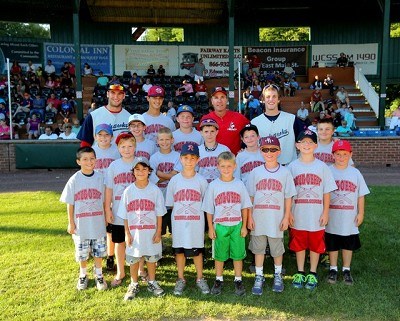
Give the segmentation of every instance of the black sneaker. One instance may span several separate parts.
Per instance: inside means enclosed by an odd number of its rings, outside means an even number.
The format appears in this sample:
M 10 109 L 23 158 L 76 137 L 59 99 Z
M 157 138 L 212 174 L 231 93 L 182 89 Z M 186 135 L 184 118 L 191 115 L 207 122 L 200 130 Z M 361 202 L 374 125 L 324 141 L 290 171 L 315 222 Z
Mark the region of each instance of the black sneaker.
M 223 281 L 217 280 L 215 280 L 214 284 L 211 290 L 211 294 L 216 295 L 217 295 L 221 294 L 223 285 Z
M 354 281 L 349 270 L 345 270 L 344 272 L 343 270 L 343 280 L 346 285 L 353 285 Z
M 234 281 L 234 285 L 235 289 L 234 293 L 238 296 L 243 296 L 245 293 L 245 289 L 242 281 L 240 280 L 236 280 L 238 281 Z
M 106 263 L 106 269 L 109 271 L 113 271 L 115 268 L 114 260 L 114 256 L 111 256 L 107 258 Z
M 333 270 L 330 270 L 328 275 L 327 282 L 331 284 L 336 284 L 337 280 L 337 273 L 338 275 L 337 271 L 332 269 Z

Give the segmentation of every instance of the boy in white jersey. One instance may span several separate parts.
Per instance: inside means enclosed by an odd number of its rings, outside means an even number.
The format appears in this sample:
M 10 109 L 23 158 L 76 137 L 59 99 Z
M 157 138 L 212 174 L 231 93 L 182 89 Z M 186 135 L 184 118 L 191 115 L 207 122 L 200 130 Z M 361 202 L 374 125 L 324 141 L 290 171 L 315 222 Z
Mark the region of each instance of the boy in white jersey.
M 129 130 L 135 138 L 136 142 L 135 157 L 146 157 L 149 161 L 151 156 L 157 151 L 157 147 L 155 142 L 149 139 L 145 138 L 144 133 L 146 127 L 146 123 L 144 117 L 140 114 L 132 114 L 129 118 L 128 122 L 128 126 Z
M 107 168 L 108 168 L 112 161 L 121 157 L 116 145 L 111 143 L 113 133 L 111 125 L 107 124 L 99 124 L 95 129 L 95 143 L 92 147 L 96 153 L 96 157 L 95 170 L 103 174 L 105 178 Z M 112 241 L 111 230 L 111 225 L 107 224 L 107 250 L 108 254 L 106 264 L 107 270 L 112 271 L 115 267 L 114 261 L 115 245 Z
M 332 148 L 335 163 L 330 167 L 337 185 L 337 190 L 331 192 L 331 200 L 329 210 L 329 222 L 326 228 L 325 239 L 326 245 L 330 260 L 330 269 L 327 281 L 332 284 L 337 283 L 338 269 L 338 254 L 340 249 L 342 252 L 342 265 L 343 280 L 346 285 L 353 285 L 353 279 L 350 272 L 353 251 L 358 250 L 361 246 L 358 227 L 361 225 L 364 219 L 365 201 L 365 195 L 369 194 L 369 190 L 360 171 L 349 165 L 352 153 L 352 148 L 349 142 L 345 140 L 335 141 Z
M 263 287 L 265 280 L 263 272 L 263 267 L 266 249 L 268 243 L 270 248 L 270 253 L 274 261 L 274 278 L 272 290 L 275 292 L 281 292 L 285 289 L 282 277 L 282 266 L 284 250 L 283 233 L 288 227 L 292 202 L 292 198 L 296 193 L 296 191 L 292 176 L 288 169 L 280 165 L 277 160 L 281 150 L 279 140 L 273 136 L 265 137 L 260 140 L 260 149 L 265 160 L 265 164 L 254 169 L 249 175 L 247 183 L 248 191 L 253 203 L 253 209 L 250 211 L 248 219 L 248 227 L 251 231 L 249 248 L 255 256 L 255 269 L 256 275 L 252 293 L 260 296 L 263 292 Z
M 220 144 L 216 141 L 217 133 L 218 135 L 219 126 L 215 120 L 210 118 L 208 119 L 204 119 L 200 124 L 201 134 L 204 140 L 204 144 L 199 146 L 200 159 L 198 165 L 198 171 L 202 176 L 206 178 L 207 182 L 209 183 L 214 180 L 220 176 L 217 166 L 218 162 L 217 160 L 219 154 L 225 151 L 229 151 L 228 147 L 222 144 Z
M 149 181 L 150 174 L 152 169 L 147 158 L 141 157 L 136 157 L 132 166 L 132 171 L 135 178 L 135 182 L 128 186 L 123 193 L 118 212 L 118 216 L 124 220 L 126 244 L 126 261 L 130 266 L 131 282 L 125 295 L 123 300 L 133 300 L 139 291 L 138 276 L 140 261 L 144 259 L 146 262 L 148 273 L 148 291 L 152 293 L 156 296 L 164 296 L 164 291 L 156 281 L 156 263 L 162 256 L 161 233 L 162 216 L 166 213 L 166 210 L 162 193 L 158 187 Z
M 241 296 L 245 294 L 245 289 L 242 280 L 243 259 L 246 257 L 245 240 L 247 233 L 247 218 L 249 209 L 252 205 L 247 189 L 241 181 L 233 177 L 234 171 L 236 166 L 234 153 L 229 152 L 222 152 L 218 157 L 218 169 L 221 176 L 209 184 L 203 202 L 202 209 L 207 213 L 207 217 L 209 229 L 208 235 L 213 241 L 213 256 L 215 260 L 216 279 L 212 288 L 211 293 L 218 296 L 222 291 L 224 262 L 230 258 L 233 260 L 234 272 L 235 276 L 234 283 L 236 295 Z
M 179 158 L 179 153 L 171 150 L 172 145 L 174 141 L 171 130 L 168 128 L 164 127 L 159 130 L 157 137 L 157 143 L 159 146 L 159 151 L 152 155 L 150 159 L 150 165 L 154 170 L 158 178 L 157 185 L 163 193 L 164 199 L 166 194 L 166 190 L 171 178 L 178 173 L 181 168 Z M 162 227 L 162 237 L 166 234 L 168 228 L 169 232 L 172 233 L 171 220 L 171 209 L 167 209 L 167 213 L 163 216 Z
M 237 165 L 234 176 L 242 181 L 246 186 L 247 178 L 248 176 L 253 169 L 261 165 L 265 162 L 259 148 L 259 138 L 258 129 L 256 125 L 248 124 L 240 131 L 240 135 L 242 140 L 246 147 L 243 151 L 239 152 L 236 158 L 236 163 Z
M 199 159 L 199 150 L 197 144 L 191 143 L 187 143 L 182 146 L 180 158 L 182 165 L 182 171 L 171 179 L 167 187 L 166 200 L 166 205 L 173 208 L 172 217 L 172 246 L 175 254 L 178 276 L 174 290 L 174 295 L 182 295 L 183 291 L 186 286 L 186 281 L 184 277 L 184 273 L 187 257 L 193 257 L 193 261 L 196 271 L 196 285 L 204 295 L 210 292 L 207 282 L 203 277 L 204 230 L 205 224 L 204 214 L 201 208 L 203 198 L 208 184 L 204 177 L 195 172 L 196 165 Z
M 193 108 L 187 105 L 183 105 L 178 108 L 177 113 L 177 122 L 180 124 L 179 129 L 173 131 L 174 145 L 174 151 L 180 152 L 183 145 L 187 143 L 194 143 L 200 145 L 203 143 L 203 139 L 201 135 L 193 126 L 194 116 Z
M 107 284 L 103 278 L 102 269 L 102 258 L 106 256 L 107 250 L 105 218 L 104 215 L 104 178 L 102 174 L 94 171 L 96 156 L 95 151 L 90 147 L 83 147 L 77 150 L 76 160 L 81 169 L 69 179 L 60 197 L 60 201 L 67 204 L 68 222 L 67 232 L 72 235 L 75 246 L 75 257 L 80 266 L 80 271 L 77 286 L 78 291 L 86 289 L 88 285 L 87 268 L 87 262 L 90 253 L 94 257 L 95 269 L 95 282 L 98 290 L 103 290 L 107 289 Z
M 298 271 L 293 277 L 292 285 L 297 288 L 315 289 L 318 283 L 317 274 L 317 268 L 320 254 L 325 253 L 325 246 L 324 237 L 325 227 L 328 222 L 329 212 L 330 193 L 337 188 L 336 184 L 330 171 L 327 165 L 314 157 L 314 152 L 317 146 L 317 135 L 309 129 L 303 131 L 298 135 L 297 140 L 296 147 L 300 152 L 299 158 L 287 165 L 292 174 L 296 188 L 297 194 L 294 198 L 293 212 L 290 216 L 289 223 L 291 227 L 290 234 L 289 248 L 296 253 L 297 267 Z M 306 277 L 304 268 L 306 256 L 306 250 L 310 251 L 310 271 Z

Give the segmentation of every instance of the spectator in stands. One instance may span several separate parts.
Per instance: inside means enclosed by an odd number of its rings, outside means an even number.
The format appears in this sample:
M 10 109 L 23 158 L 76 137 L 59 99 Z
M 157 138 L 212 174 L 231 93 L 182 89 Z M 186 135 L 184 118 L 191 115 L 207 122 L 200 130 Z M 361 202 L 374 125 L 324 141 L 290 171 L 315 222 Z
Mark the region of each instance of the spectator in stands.
M 148 69 L 147 72 L 147 76 L 149 76 L 151 78 L 155 76 L 156 75 L 156 71 L 153 66 L 152 64 L 151 64 Z
M 132 75 L 131 82 L 133 83 L 135 80 L 136 84 L 141 85 L 141 77 L 138 76 L 136 72 L 135 71 Z
M 308 127 L 310 125 L 310 121 L 308 117 L 309 116 L 309 112 L 305 105 L 303 101 L 302 100 L 300 107 L 297 112 L 297 117 Z
M 59 114 L 58 113 L 58 109 L 53 105 L 53 102 L 49 102 L 46 107 L 46 112 L 50 113 L 50 112 L 54 114 L 55 115 Z
M 244 79 L 243 87 L 246 88 L 252 86 L 252 75 L 253 73 L 251 68 L 250 67 L 247 71 L 247 73 L 243 75 Z
M 199 80 L 197 79 L 201 79 L 201 81 L 204 81 L 205 66 L 201 57 L 195 64 L 194 67 L 194 79 L 196 83 Z
M 341 137 L 346 137 L 353 136 L 354 134 L 351 129 L 350 127 L 345 120 L 342 120 L 341 126 L 338 126 L 335 131 L 336 134 Z
M 333 124 L 335 128 L 339 127 L 341 124 L 341 116 L 339 112 L 333 112 L 332 114 L 331 112 L 332 121 L 333 119 Z
M 286 78 L 283 83 L 283 96 L 289 97 L 290 95 L 291 97 L 291 92 L 290 79 Z
M 338 58 L 336 64 L 339 67 L 346 67 L 348 63 L 348 59 L 345 54 L 345 53 L 342 52 Z
M 311 111 L 316 112 L 322 111 L 326 109 L 325 108 L 322 97 L 322 93 L 321 92 L 318 88 L 314 90 L 311 95 L 311 102 L 310 100 Z
M 62 100 L 59 113 L 65 119 L 67 119 L 69 116 L 72 110 L 71 105 L 67 98 L 65 96 Z
M 246 113 L 248 107 L 248 103 L 251 98 L 253 98 L 252 94 L 251 93 L 251 88 L 249 87 L 248 86 L 244 92 L 243 91 L 242 97 L 242 101 L 244 105 L 245 113 Z
M 313 90 L 317 89 L 321 90 L 322 89 L 322 85 L 323 85 L 322 81 L 319 80 L 319 76 L 317 75 L 315 75 L 314 79 L 310 86 L 310 89 L 315 89 Z
M 47 76 L 46 81 L 44 87 L 48 88 L 53 89 L 55 85 L 55 83 L 51 76 Z
M 151 79 L 150 78 L 146 78 L 146 81 L 144 85 L 143 83 L 142 90 L 145 94 L 146 96 L 148 93 L 149 89 L 153 86 L 151 82 Z
M 188 96 L 193 95 L 194 93 L 193 87 L 191 83 L 186 79 L 184 80 L 183 81 L 183 85 L 177 89 L 176 94 L 176 96 L 181 96 L 179 95 Z
M 316 133 L 317 135 L 317 125 L 319 120 L 318 118 L 314 118 L 312 121 L 310 126 L 308 126 L 308 129 Z
M 207 87 L 204 82 L 200 79 L 198 79 L 195 85 L 195 89 L 194 87 L 195 92 L 195 96 L 198 98 L 199 96 L 203 96 L 208 97 L 207 88 Z
M 89 109 L 88 110 L 87 115 L 88 115 L 96 109 L 97 109 L 97 104 L 94 102 L 92 102 Z
M 339 109 L 342 105 L 345 105 L 347 107 L 351 106 L 350 105 L 350 102 L 348 94 L 344 87 L 340 87 L 339 91 L 336 94 L 336 104 Z M 341 115 L 344 117 L 344 114 Z
M 253 80 L 253 84 L 250 88 L 251 94 L 254 98 L 259 99 L 260 95 L 261 95 L 262 89 L 258 79 L 254 79 L 256 80 Z
M 283 71 L 283 75 L 285 79 L 289 79 L 294 77 L 295 75 L 295 70 L 292 68 L 290 63 L 288 62 L 287 62 L 285 67 Z
M 172 100 L 168 102 L 167 107 L 167 111 L 166 116 L 170 117 L 173 122 L 175 123 L 176 121 L 176 110 L 174 106 L 174 102 Z
M 9 140 L 10 138 L 10 128 L 7 124 L 6 119 L 3 115 L 2 113 L 0 116 L 0 140 Z
M 159 67 L 157 71 L 158 76 L 160 77 L 164 77 L 166 72 L 163 66 L 164 65 L 159 65 Z
M 250 120 L 258 116 L 262 113 L 260 101 L 256 98 L 251 95 L 248 101 L 249 119 Z
M 53 111 L 54 108 L 57 115 L 59 108 L 61 104 L 61 102 L 56 96 L 54 93 L 51 93 L 49 98 L 48 98 L 46 102 L 47 103 L 47 107 L 51 102 L 52 106 L 52 110 L 54 113 L 54 109 Z M 47 108 L 46 109 L 47 111 Z
M 28 134 L 28 139 L 32 139 L 33 137 L 36 139 L 38 138 L 39 134 L 40 126 L 41 122 L 40 118 L 38 118 L 37 119 L 36 114 L 33 114 L 31 118 L 28 121 L 26 125 L 26 129 Z
M 77 139 L 76 135 L 73 131 L 72 133 L 72 124 L 70 123 L 65 123 L 64 126 L 64 132 L 60 134 L 58 138 L 61 139 L 71 140 L 72 139 Z
M 33 106 L 29 115 L 31 118 L 34 113 L 38 113 L 40 115 L 40 119 L 43 121 L 45 117 L 44 117 L 46 105 L 46 102 L 44 98 L 41 98 L 40 94 L 38 92 L 35 97 L 35 99 L 33 99 Z
M 250 61 L 248 57 L 248 55 L 244 55 L 244 57 L 242 59 L 242 77 L 246 75 L 247 75 L 247 71 L 249 70 L 250 66 Z
M 57 124 L 57 128 L 54 131 L 54 132 L 57 136 L 57 137 L 62 133 L 64 132 L 64 122 L 60 122 L 60 120 Z
M 60 72 L 62 74 L 65 72 L 67 72 L 68 74 L 69 70 L 69 64 L 68 62 L 64 62 L 64 65 L 61 67 Z
M 314 65 L 310 66 L 313 68 L 319 68 L 319 63 L 320 62 L 316 61 L 315 60 Z
M 332 74 L 327 74 L 327 75 L 323 82 L 323 89 L 329 89 L 329 93 L 332 98 L 334 95 L 335 88 L 334 83 L 334 81 L 332 77 Z
M 71 87 L 72 85 L 72 81 L 69 74 L 68 70 L 64 70 L 62 74 L 61 75 L 60 79 L 61 81 L 60 86 L 63 87 Z
M 54 133 L 53 132 L 52 126 L 48 125 L 46 126 L 45 127 L 45 133 L 41 135 L 40 134 L 39 140 L 44 140 L 49 139 L 54 140 L 58 138 L 58 136 Z
M 46 67 L 45 65 L 45 70 L 44 70 L 47 77 L 52 76 L 54 75 L 56 71 L 55 67 L 52 63 L 52 60 L 49 59 L 47 62 Z
M 253 72 L 255 72 L 257 76 L 258 76 L 260 72 L 261 60 L 256 54 L 254 54 L 251 59 L 250 62 L 250 66 Z
M 93 76 L 93 71 L 91 67 L 88 63 L 84 63 L 83 74 L 83 76 Z M 67 63 L 67 66 L 69 72 L 69 63 Z
M 38 77 L 37 78 L 36 74 L 31 74 L 31 76 L 29 78 L 29 88 L 34 88 L 34 87 L 38 89 L 40 89 L 40 81 Z
M 344 119 L 352 131 L 356 129 L 356 123 L 355 125 L 356 118 L 353 112 L 353 108 L 354 107 L 350 106 L 345 114 Z
M 23 79 L 19 79 L 16 86 L 16 93 L 22 97 L 26 90 L 26 86 L 25 83 L 21 80 Z M 21 99 L 22 101 L 22 98 Z
M 72 131 L 76 136 L 80 130 L 81 126 L 79 120 L 80 119 L 74 118 L 72 122 Z
M 60 88 L 61 86 L 61 77 L 57 76 L 56 75 L 54 82 L 54 88 Z
M 109 80 L 107 76 L 104 75 L 102 71 L 99 71 L 99 77 L 97 79 L 97 85 L 102 87 L 106 87 Z
M 41 66 L 38 66 L 35 73 L 36 77 L 39 81 L 39 86 L 41 86 L 43 84 L 44 80 L 43 70 Z
M 68 72 L 70 77 L 72 81 L 74 81 L 76 77 L 76 71 L 75 66 L 72 62 L 68 62 Z M 93 69 L 92 72 L 93 74 Z
M 32 76 L 30 75 L 35 74 L 36 70 L 36 66 L 32 63 L 33 62 L 29 60 L 27 65 L 26 68 L 26 72 L 28 76 Z
M 24 93 L 23 98 L 20 105 L 16 110 L 13 116 L 13 119 L 17 113 L 22 112 L 29 113 L 31 109 L 33 106 L 33 99 L 31 98 L 29 93 Z
M 16 60 L 14 60 L 12 66 L 10 70 L 10 73 L 13 75 L 21 75 L 22 73 L 22 67 L 20 66 L 18 61 Z
M 135 96 L 139 95 L 140 91 L 140 87 L 141 88 L 135 79 L 131 79 L 129 86 L 129 92 L 130 96 Z
M 290 95 L 293 96 L 294 96 L 297 90 L 301 90 L 301 88 L 295 77 L 294 77 L 290 79 L 290 90 L 291 88 Z

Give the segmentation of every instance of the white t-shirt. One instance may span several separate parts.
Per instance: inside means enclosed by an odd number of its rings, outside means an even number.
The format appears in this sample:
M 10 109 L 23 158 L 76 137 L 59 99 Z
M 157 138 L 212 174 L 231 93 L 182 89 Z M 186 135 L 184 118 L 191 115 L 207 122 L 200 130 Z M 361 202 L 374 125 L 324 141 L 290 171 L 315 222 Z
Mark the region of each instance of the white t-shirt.
M 241 210 L 252 207 L 252 204 L 246 188 L 242 181 L 235 179 L 230 182 L 224 182 L 218 178 L 211 182 L 208 187 L 203 201 L 202 210 L 209 214 L 213 215 L 213 222 L 226 226 L 234 226 L 238 224 L 242 221 L 242 217 Z
M 77 171 L 68 181 L 60 197 L 60 201 L 74 206 L 74 221 L 76 226 L 76 230 L 75 234 L 81 239 L 98 239 L 106 236 L 106 231 L 104 209 L 104 176 L 100 173 L 96 172 L 91 176 L 85 176 L 81 171 Z
M 226 151 L 230 151 L 228 147 L 222 144 L 218 144 L 218 145 L 214 151 L 206 151 L 204 143 L 199 146 L 199 150 L 200 158 L 198 164 L 198 173 L 202 175 L 207 181 L 209 183 L 214 180 L 220 176 L 220 174 L 217 168 L 217 158 L 219 154 Z
M 359 233 L 358 227 L 355 224 L 355 218 L 358 213 L 358 198 L 370 193 L 363 177 L 359 170 L 349 165 L 346 169 L 340 170 L 334 166 L 330 166 L 329 168 L 334 176 L 338 189 L 332 192 L 331 193 L 331 197 L 329 215 L 329 221 L 326 227 L 326 232 L 339 235 L 345 236 L 357 234 Z
M 158 151 L 158 150 L 157 146 L 155 142 L 149 139 L 145 138 L 145 140 L 141 142 L 136 142 L 135 155 L 135 157 L 144 157 L 150 160 L 151 156 Z
M 38 139 L 41 140 L 48 140 L 46 139 L 53 140 L 58 139 L 58 138 L 57 134 L 53 133 L 51 135 L 43 134 L 40 135 Z
M 96 157 L 95 170 L 102 173 L 105 177 L 107 169 L 113 161 L 120 158 L 121 157 L 117 147 L 115 144 L 111 144 L 109 148 L 107 149 L 101 149 L 96 142 L 92 147 L 95 151 L 96 153 Z
M 323 212 L 323 195 L 331 192 L 337 189 L 337 187 L 331 172 L 326 164 L 317 159 L 310 163 L 305 163 L 297 159 L 290 163 L 287 167 L 291 172 L 295 183 L 297 194 L 294 198 L 293 206 L 294 224 L 294 228 L 298 230 L 313 231 L 317 231 L 325 229 L 320 224 L 319 220 Z
M 239 179 L 242 180 L 245 185 L 246 185 L 247 179 L 249 174 L 257 167 L 264 164 L 265 162 L 259 149 L 255 152 L 251 152 L 247 150 L 238 153 L 236 157 L 236 165 L 237 165 L 234 176 Z
M 187 134 L 182 132 L 179 128 L 173 132 L 174 144 L 173 146 L 175 151 L 180 152 L 182 148 L 182 146 L 186 143 L 192 143 L 198 145 L 198 146 L 204 143 L 203 137 L 201 136 L 200 132 L 195 129 L 192 130 L 192 132 Z
M 157 134 L 160 128 L 166 127 L 170 129 L 171 131 L 172 132 L 176 130 L 175 124 L 171 119 L 171 118 L 165 115 L 161 114 L 160 115 L 155 117 L 150 115 L 146 112 L 143 115 L 144 118 L 146 123 L 145 136 L 147 138 L 154 141 L 155 143 L 157 140 Z
M 204 212 L 201 210 L 203 198 L 208 185 L 207 181 L 202 176 L 197 173 L 193 178 L 185 178 L 179 173 L 172 178 L 168 185 L 166 195 L 166 206 L 173 207 L 171 218 L 172 226 L 172 247 L 177 248 L 182 247 L 188 249 L 204 247 L 204 227 L 205 223 Z
M 67 136 L 66 136 L 65 132 L 62 132 L 59 136 L 59 138 L 68 140 L 77 139 L 76 134 L 72 132 Z
M 123 193 L 117 215 L 122 220 L 127 220 L 130 233 L 133 239 L 132 245 L 126 247 L 126 254 L 130 256 L 137 257 L 158 255 L 162 256 L 162 246 L 161 242 L 157 243 L 153 243 L 153 238 L 157 229 L 157 217 L 165 215 L 166 211 L 164 204 L 164 199 L 160 190 L 153 184 L 150 183 L 144 188 L 137 188 L 135 184 L 132 184 L 127 187 Z
M 247 187 L 250 197 L 254 197 L 253 206 L 253 219 L 255 223 L 255 229 L 250 233 L 255 236 L 266 235 L 273 238 L 283 238 L 283 231 L 280 231 L 280 224 L 284 216 L 285 207 L 284 206 L 285 200 L 296 195 L 296 190 L 292 176 L 288 169 L 282 166 L 281 166 L 274 172 L 269 172 L 263 165 L 256 168 L 249 174 L 247 182 Z

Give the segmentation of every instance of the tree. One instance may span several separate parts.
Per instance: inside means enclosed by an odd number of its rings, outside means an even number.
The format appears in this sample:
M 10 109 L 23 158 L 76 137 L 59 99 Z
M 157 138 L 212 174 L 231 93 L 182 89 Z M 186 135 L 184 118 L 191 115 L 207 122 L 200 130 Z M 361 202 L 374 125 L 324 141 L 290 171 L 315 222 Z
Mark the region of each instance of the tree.
M 392 23 L 390 27 L 390 36 L 391 38 L 400 37 L 400 23 Z
M 147 28 L 146 33 L 143 39 L 145 41 L 151 41 L 158 42 L 156 41 L 171 42 L 183 42 L 183 29 L 181 28 Z
M 42 25 L 34 23 L 28 23 L 6 22 L 0 22 L 0 37 L 13 37 L 36 38 L 50 38 L 50 29 L 47 29 Z
M 259 37 L 260 41 L 310 41 L 310 28 L 306 27 L 272 27 L 270 28 L 260 28 Z

